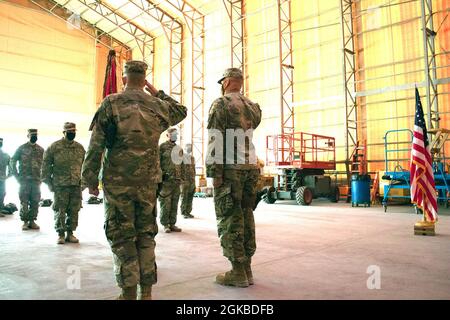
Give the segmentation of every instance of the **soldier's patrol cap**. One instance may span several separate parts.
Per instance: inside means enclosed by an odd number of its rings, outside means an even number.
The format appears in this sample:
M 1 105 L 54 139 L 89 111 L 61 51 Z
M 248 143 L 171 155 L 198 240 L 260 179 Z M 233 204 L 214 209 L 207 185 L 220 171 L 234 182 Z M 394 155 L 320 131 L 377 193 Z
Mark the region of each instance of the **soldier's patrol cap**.
M 38 134 L 38 130 L 36 129 L 28 129 L 28 134 L 33 135 L 34 134 Z
M 67 122 L 65 122 L 64 125 L 63 130 L 66 131 L 76 131 L 76 127 L 75 123 Z
M 239 78 L 243 79 L 243 75 L 241 70 L 237 68 L 229 68 L 224 71 L 222 78 L 217 82 L 220 84 L 222 84 L 223 80 L 230 77 L 233 78 Z
M 124 70 L 124 75 L 126 75 L 132 73 L 140 74 L 145 75 L 148 68 L 148 66 L 145 62 L 141 61 L 134 60 L 130 60 L 125 63 Z

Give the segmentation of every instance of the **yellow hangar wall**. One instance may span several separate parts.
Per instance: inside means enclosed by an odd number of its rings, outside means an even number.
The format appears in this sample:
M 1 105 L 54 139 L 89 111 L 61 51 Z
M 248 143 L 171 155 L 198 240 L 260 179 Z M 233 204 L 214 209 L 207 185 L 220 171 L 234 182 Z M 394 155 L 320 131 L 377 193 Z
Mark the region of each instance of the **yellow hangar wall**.
M 9 154 L 26 141 L 27 128 L 36 128 L 40 131 L 39 143 L 44 147 L 62 136 L 63 123 L 67 121 L 76 122 L 78 129 L 78 140 L 86 146 L 90 135 L 88 128 L 94 113 L 102 99 L 102 92 L 108 53 L 109 49 L 65 22 L 42 11 L 27 1 L 16 0 L 8 2 L 0 2 L 0 136 L 5 139 L 4 148 Z M 116 45 L 119 68 L 129 53 Z
M 422 103 L 426 107 L 424 57 L 420 1 L 400 1 L 359 0 L 353 5 L 356 60 L 356 85 L 358 93 L 358 113 L 359 139 L 367 141 L 368 147 L 369 171 L 374 172 L 384 169 L 384 134 L 389 130 L 412 129 L 415 108 L 414 85 L 419 87 Z M 337 161 L 345 162 L 345 112 L 343 91 L 342 35 L 339 0 L 313 1 L 292 0 L 292 28 L 293 46 L 295 130 L 334 136 L 337 143 Z M 249 96 L 263 106 L 263 123 L 256 133 L 259 153 L 263 153 L 265 135 L 280 131 L 280 91 L 277 0 L 246 1 L 247 50 L 249 85 Z M 449 38 L 450 19 L 445 19 L 450 9 L 450 2 L 446 0 L 433 0 L 434 27 L 438 32 L 436 44 L 437 77 L 445 83 L 438 85 L 440 118 L 440 127 L 450 128 L 450 93 L 448 81 L 450 70 Z M 408 164 L 409 152 L 390 154 L 407 170 Z M 409 140 L 407 133 L 390 135 L 389 141 L 396 143 Z M 393 148 L 408 148 L 405 144 L 389 146 Z M 337 169 L 343 173 L 346 169 L 342 163 Z
M 63 122 L 68 121 L 76 122 L 81 132 L 87 132 L 87 128 L 95 108 L 95 55 L 95 45 L 94 41 L 76 30 L 71 29 L 66 23 L 35 10 L 0 2 L 0 69 L 2 75 L 0 79 L 0 126 L 5 142 L 5 149 L 14 147 L 26 140 L 27 128 L 38 128 L 41 135 L 40 141 L 44 145 L 61 136 Z
M 25 136 L 27 127 L 38 127 L 43 134 L 41 141 L 59 136 L 61 124 L 69 119 L 78 123 L 84 140 L 88 139 L 87 127 L 94 111 L 101 100 L 101 91 L 108 49 L 97 46 L 90 37 L 69 27 L 65 22 L 36 10 L 0 2 L 0 95 L 1 125 L 3 136 L 14 138 Z M 425 78 L 424 67 L 420 1 L 397 1 L 361 0 L 353 4 L 357 74 L 359 138 L 368 140 L 369 171 L 375 172 L 384 168 L 384 135 L 387 130 L 412 128 L 414 109 L 414 84 L 418 84 L 423 104 L 426 105 L 425 88 L 421 86 Z M 292 20 L 295 130 L 334 136 L 337 141 L 337 160 L 343 162 L 345 158 L 345 113 L 343 92 L 341 23 L 339 0 L 308 1 L 292 0 Z M 261 105 L 263 112 L 262 124 L 254 133 L 258 156 L 265 159 L 265 136 L 280 132 L 280 75 L 277 0 L 246 0 L 245 7 L 247 90 L 249 97 Z M 229 19 L 222 1 L 191 0 L 191 4 L 201 10 L 205 8 L 205 110 L 203 118 L 206 122 L 211 103 L 220 95 L 220 87 L 217 83 L 224 69 L 231 66 L 230 29 Z M 450 19 L 446 19 L 450 5 L 449 0 L 433 0 L 435 29 L 439 31 L 436 37 L 438 79 L 450 78 L 449 57 Z M 154 83 L 157 88 L 170 92 L 170 53 L 168 40 L 161 33 L 155 40 Z M 184 76 L 183 101 L 190 111 L 192 107 L 191 86 L 191 37 L 186 27 L 183 48 Z M 450 86 L 447 80 L 438 86 L 441 127 L 450 128 L 449 103 Z M 184 142 L 190 142 L 191 128 L 191 113 L 184 122 Z M 392 135 L 393 142 L 408 139 L 404 134 Z M 397 159 L 408 159 L 409 154 L 396 154 Z M 133 59 L 140 59 L 140 53 L 133 49 Z M 337 170 L 345 171 L 342 163 Z M 119 62 L 119 69 L 123 64 L 123 57 Z M 9 148 L 9 143 L 5 141 L 5 149 Z M 407 166 L 407 161 L 402 161 L 402 165 Z

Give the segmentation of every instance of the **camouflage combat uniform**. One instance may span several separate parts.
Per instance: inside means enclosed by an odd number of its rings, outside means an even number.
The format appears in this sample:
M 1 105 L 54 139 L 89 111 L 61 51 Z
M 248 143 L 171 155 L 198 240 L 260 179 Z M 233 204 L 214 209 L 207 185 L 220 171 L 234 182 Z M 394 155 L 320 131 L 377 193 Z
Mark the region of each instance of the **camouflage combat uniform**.
M 9 174 L 9 165 L 10 159 L 9 155 L 5 153 L 0 149 L 0 211 L 4 206 L 4 200 L 6 192 L 5 187 L 5 180 L 8 178 Z
M 177 219 L 177 213 L 180 194 L 180 188 L 182 181 L 182 164 L 175 164 L 172 158 L 172 152 L 174 148 L 179 149 L 179 156 L 182 157 L 182 149 L 175 143 L 170 141 L 166 141 L 159 146 L 160 159 L 160 163 L 163 176 L 163 180 L 161 189 L 159 193 L 159 197 L 161 213 L 160 214 L 160 221 L 163 226 L 175 226 Z
M 193 198 L 195 191 L 195 174 L 196 176 L 195 167 L 195 160 L 192 155 L 186 154 L 184 157 L 184 161 L 182 165 L 183 167 L 183 180 L 181 188 L 181 214 L 186 217 L 187 216 L 191 216 Z
M 94 127 L 82 171 L 83 184 L 89 186 L 98 186 L 99 172 L 102 165 L 101 177 L 105 198 L 105 232 L 113 253 L 116 279 L 121 290 L 134 287 L 138 284 L 149 287 L 157 281 L 157 272 L 155 260 L 155 237 L 158 231 L 155 211 L 157 186 L 161 181 L 161 171 L 159 163 L 159 151 L 158 144 L 161 134 L 171 126 L 180 123 L 186 116 L 188 109 L 161 91 L 154 97 L 135 87 L 126 87 L 122 93 L 110 95 L 104 99 L 93 121 Z M 128 67 L 146 71 L 141 62 L 127 63 Z
M 41 178 L 43 182 L 47 184 L 50 190 L 54 192 L 54 198 L 53 209 L 55 213 L 55 229 L 61 236 L 65 231 L 70 232 L 75 231 L 78 225 L 78 213 L 81 207 L 82 201 L 81 178 L 81 169 L 85 154 L 85 151 L 82 145 L 75 141 L 69 141 L 65 137 L 53 143 L 45 152 L 44 155 Z
M 208 122 L 208 129 L 216 129 L 223 133 L 224 141 L 224 164 L 207 164 L 207 177 L 223 177 L 223 185 L 214 190 L 214 195 L 219 235 L 224 255 L 231 261 L 243 262 L 248 257 L 252 257 L 256 249 L 255 234 L 255 228 L 253 216 L 253 207 L 256 195 L 256 185 L 259 175 L 259 171 L 256 164 L 226 164 L 226 129 L 254 129 L 259 125 L 261 118 L 261 112 L 259 106 L 240 94 L 235 93 L 226 95 L 214 101 L 210 110 Z M 230 195 L 234 204 L 228 206 L 223 199 Z M 235 143 L 235 152 L 237 152 L 238 145 Z M 248 150 L 245 156 L 248 160 Z M 214 143 L 211 139 L 208 143 Z
M 40 185 L 41 183 L 40 176 L 44 150 L 40 145 L 27 142 L 19 147 L 11 158 L 11 166 L 12 174 L 17 178 L 20 185 L 19 193 L 19 197 L 21 205 L 20 212 L 20 217 L 22 221 L 27 222 L 35 221 L 38 215 L 39 203 L 41 199 Z M 17 162 L 19 162 L 19 169 L 17 172 Z
M 221 274 L 216 277 L 216 283 L 240 286 L 252 284 L 242 271 L 246 264 L 250 267 L 250 261 L 256 250 L 255 227 L 253 209 L 256 198 L 256 186 L 259 175 L 259 171 L 256 164 L 256 156 L 251 139 L 235 142 L 233 137 L 227 149 L 227 135 L 234 134 L 240 129 L 245 132 L 257 128 L 261 120 L 261 111 L 259 105 L 251 101 L 240 93 L 229 93 L 215 100 L 210 109 L 208 121 L 209 136 L 207 157 L 206 162 L 207 176 L 223 180 L 222 185 L 214 188 L 214 200 L 218 229 L 218 233 L 224 256 L 228 258 L 233 265 L 233 269 L 225 274 Z M 225 76 L 241 75 L 240 70 L 232 68 L 225 71 Z M 221 134 L 222 142 L 218 142 L 216 134 Z M 222 157 L 222 159 L 217 159 L 216 154 Z M 225 279 L 229 279 L 231 283 L 226 283 Z M 235 284 L 237 277 L 241 279 Z

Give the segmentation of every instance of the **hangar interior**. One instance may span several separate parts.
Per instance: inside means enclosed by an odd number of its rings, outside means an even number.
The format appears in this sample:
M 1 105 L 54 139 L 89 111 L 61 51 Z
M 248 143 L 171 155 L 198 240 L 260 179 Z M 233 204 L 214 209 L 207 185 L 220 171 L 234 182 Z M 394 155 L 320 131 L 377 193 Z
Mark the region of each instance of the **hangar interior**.
M 277 181 L 281 162 L 297 160 L 295 139 L 290 142 L 281 136 L 302 132 L 334 139 L 319 151 L 319 156 L 334 164 L 323 169 L 339 189 L 337 204 L 325 199 L 316 199 L 308 206 L 298 205 L 295 199 L 260 202 L 255 212 L 257 249 L 254 259 L 255 285 L 245 289 L 223 288 L 213 282 L 214 275 L 228 267 L 222 255 L 215 222 L 214 205 L 211 197 L 195 197 L 193 206 L 194 219 L 180 221 L 183 232 L 176 234 L 159 233 L 155 240 L 159 282 L 154 288 L 155 299 L 450 299 L 450 229 L 447 175 L 450 169 L 448 135 L 450 118 L 450 2 L 445 0 L 120 0 L 4 0 L 0 4 L 0 136 L 4 139 L 3 150 L 10 155 L 26 140 L 27 128 L 39 128 L 39 144 L 45 148 L 61 137 L 63 122 L 70 121 L 77 124 L 77 140 L 87 149 L 90 137 L 89 125 L 102 99 L 109 51 L 115 50 L 119 90 L 125 61 L 142 60 L 148 64 L 146 79 L 158 89 L 163 90 L 188 108 L 188 116 L 179 126 L 179 144 L 192 143 L 196 167 L 198 193 L 208 195 L 212 192 L 212 182 L 205 177 L 208 114 L 211 104 L 222 92 L 218 80 L 227 67 L 241 68 L 244 76 L 243 93 L 261 106 L 262 120 L 253 137 L 257 155 L 266 162 L 262 175 L 272 182 Z M 78 231 L 79 245 L 56 246 L 52 208 L 39 208 L 40 232 L 22 232 L 18 214 L 0 219 L 0 299 L 113 299 L 117 294 L 112 268 L 112 256 L 104 235 L 102 206 L 85 204 L 89 195 L 85 190 Z M 413 225 L 419 218 L 409 200 L 409 188 L 392 189 L 386 172 L 406 172 L 410 169 L 412 133 L 415 116 L 415 87 L 419 90 L 431 143 L 436 142 L 442 165 L 443 187 L 439 194 L 439 219 L 434 237 L 414 236 Z M 353 173 L 362 171 L 369 176 L 374 196 L 369 203 L 356 207 L 350 198 Z M 18 203 L 18 182 L 8 178 L 5 203 Z M 380 269 L 381 288 L 370 288 L 368 280 L 374 267 Z M 80 287 L 71 288 L 71 277 L 79 271 Z M 42 184 L 42 198 L 53 197 L 47 187 Z

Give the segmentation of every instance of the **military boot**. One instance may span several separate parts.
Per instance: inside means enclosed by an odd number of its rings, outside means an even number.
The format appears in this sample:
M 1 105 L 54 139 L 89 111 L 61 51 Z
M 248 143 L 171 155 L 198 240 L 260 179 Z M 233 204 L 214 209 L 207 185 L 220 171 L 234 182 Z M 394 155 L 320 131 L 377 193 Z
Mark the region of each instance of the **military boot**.
M 171 233 L 171 230 L 170 225 L 166 225 L 165 227 L 164 225 L 164 232 L 167 233 Z
M 5 217 L 5 216 L 1 211 L 0 213 L 0 217 Z
M 58 237 L 57 244 L 65 244 L 65 242 L 64 233 L 59 233 Z
M 171 225 L 170 228 L 171 231 L 176 232 L 181 232 L 182 230 L 182 229 L 174 225 Z
M 247 261 L 245 263 L 245 269 L 249 285 L 253 285 L 254 284 L 252 271 L 251 266 L 251 258 L 247 258 Z
M 232 262 L 232 270 L 229 271 L 221 274 L 216 275 L 216 283 L 222 285 L 240 287 L 248 287 L 249 285 L 244 265 L 243 263 Z
M 122 288 L 122 292 L 118 298 L 116 299 L 119 300 L 136 300 L 137 296 L 137 286 L 133 286 L 133 287 Z
M 147 286 L 141 285 L 140 288 L 140 293 L 139 300 L 152 300 L 152 285 L 145 285 Z
M 29 224 L 29 228 L 34 230 L 38 230 L 40 229 L 39 225 L 36 224 L 35 221 L 30 221 Z
M 72 231 L 68 231 L 65 240 L 66 241 L 70 243 L 79 243 L 79 240 L 73 235 Z
M 22 226 L 22 230 L 29 230 L 29 223 L 26 221 L 25 220 Z

